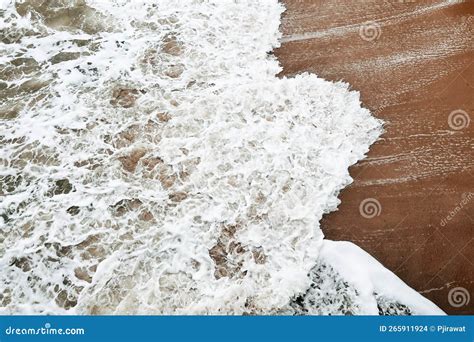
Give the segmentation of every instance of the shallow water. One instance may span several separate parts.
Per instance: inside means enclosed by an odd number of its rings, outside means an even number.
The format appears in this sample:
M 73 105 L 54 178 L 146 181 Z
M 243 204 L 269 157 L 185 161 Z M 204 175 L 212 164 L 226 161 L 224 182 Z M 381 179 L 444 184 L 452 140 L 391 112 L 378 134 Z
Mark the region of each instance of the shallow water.
M 318 257 L 324 239 L 318 223 L 324 213 L 337 209 L 337 193 L 351 181 L 347 168 L 362 157 L 381 132 L 381 123 L 360 105 L 358 92 L 349 92 L 346 84 L 328 82 L 308 74 L 279 79 L 274 76 L 282 70 L 270 52 L 278 45 L 280 16 L 284 8 L 276 1 L 58 1 L 2 1 L 0 60 L 2 118 L 0 268 L 0 311 L 10 313 L 148 314 L 231 313 L 301 313 L 300 302 L 306 301 L 302 313 L 366 313 L 354 285 L 336 286 L 329 291 L 339 299 L 327 300 L 329 284 L 345 284 L 335 270 Z M 299 299 L 305 292 L 313 299 Z

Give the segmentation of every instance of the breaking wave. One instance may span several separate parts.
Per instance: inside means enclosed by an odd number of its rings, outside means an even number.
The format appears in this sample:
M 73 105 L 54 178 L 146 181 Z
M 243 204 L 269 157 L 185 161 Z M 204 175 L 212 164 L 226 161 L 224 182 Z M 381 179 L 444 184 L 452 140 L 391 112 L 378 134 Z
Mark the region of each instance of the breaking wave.
M 284 314 L 435 313 L 440 311 L 353 245 L 326 241 L 318 224 L 323 214 L 337 209 L 339 191 L 352 181 L 347 168 L 359 160 L 382 132 L 381 123 L 360 105 L 358 92 L 348 91 L 348 84 L 328 82 L 308 73 L 291 78 L 276 78 L 281 68 L 270 52 L 279 45 L 279 23 L 284 7 L 275 0 L 218 0 L 169 1 L 86 0 L 20 1 L 2 0 L 0 14 L 0 114 L 2 118 L 0 169 L 1 200 L 0 239 L 0 313 L 83 314 Z M 359 256 L 368 271 L 361 282 L 342 261 L 348 251 Z M 372 274 L 383 274 L 387 282 L 369 280 Z

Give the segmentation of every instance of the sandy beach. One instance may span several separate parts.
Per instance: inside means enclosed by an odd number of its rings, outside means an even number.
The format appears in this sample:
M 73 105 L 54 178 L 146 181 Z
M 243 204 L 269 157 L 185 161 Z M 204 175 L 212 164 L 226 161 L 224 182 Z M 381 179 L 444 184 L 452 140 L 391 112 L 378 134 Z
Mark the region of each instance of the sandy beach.
M 438 305 L 449 314 L 474 314 L 474 301 L 461 306 L 449 302 L 450 291 L 459 287 L 472 294 L 474 290 L 474 203 L 473 199 L 474 177 L 473 126 L 469 124 L 474 112 L 474 1 L 462 1 L 454 4 L 444 1 L 416 2 L 412 1 L 360 2 L 353 6 L 343 1 L 313 1 L 285 0 L 287 8 L 282 20 L 283 44 L 276 54 L 284 69 L 282 75 L 290 76 L 303 72 L 312 72 L 328 80 L 349 82 L 354 90 L 360 91 L 362 104 L 385 122 L 385 134 L 372 146 L 367 158 L 349 169 L 355 182 L 341 193 L 339 211 L 326 215 L 322 222 L 322 230 L 328 239 L 352 241 L 370 253 L 408 284 Z M 376 212 L 364 215 L 362 205 L 366 199 L 376 204 Z
M 0 164 L 0 314 L 137 315 L 433 315 L 473 313 L 471 294 L 473 290 L 473 133 L 470 121 L 473 110 L 473 3 L 465 1 L 407 2 L 369 2 L 350 6 L 344 1 L 253 1 L 91 0 L 23 1 L 6 0 L 0 4 Z

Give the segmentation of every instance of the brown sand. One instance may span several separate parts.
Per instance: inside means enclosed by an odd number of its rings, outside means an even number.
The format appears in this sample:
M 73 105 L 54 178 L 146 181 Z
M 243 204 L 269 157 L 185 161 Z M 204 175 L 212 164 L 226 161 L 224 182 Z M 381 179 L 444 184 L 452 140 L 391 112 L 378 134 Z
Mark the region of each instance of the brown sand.
M 367 158 L 350 169 L 355 182 L 341 193 L 339 211 L 326 216 L 321 223 L 327 238 L 335 240 L 350 240 L 365 249 L 414 288 L 436 303 L 449 314 L 474 314 L 474 124 L 467 125 L 466 119 L 474 119 L 474 0 L 444 6 L 443 1 L 381 0 L 349 2 L 342 0 L 286 0 L 287 11 L 282 20 L 283 44 L 276 54 L 284 68 L 283 75 L 289 76 L 306 71 L 315 73 L 328 80 L 349 82 L 353 89 L 360 91 L 363 104 L 378 117 L 386 121 L 386 132 L 378 142 L 372 146 Z M 360 214 L 359 205 L 366 198 L 376 199 L 380 204 L 381 210 L 378 216 L 367 218 Z M 471 298 L 460 303 L 449 299 L 450 290 L 461 286 Z M 375 21 L 364 34 L 359 28 L 368 21 Z M 448 120 L 450 112 L 462 110 L 454 113 L 462 121 Z

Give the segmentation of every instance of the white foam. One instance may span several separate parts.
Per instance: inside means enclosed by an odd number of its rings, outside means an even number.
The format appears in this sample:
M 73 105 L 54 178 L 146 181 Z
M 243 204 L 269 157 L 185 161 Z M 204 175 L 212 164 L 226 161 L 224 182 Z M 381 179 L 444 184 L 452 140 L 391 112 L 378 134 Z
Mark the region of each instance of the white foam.
M 325 240 L 320 251 L 320 260 L 332 266 L 335 271 L 346 281 L 352 285 L 358 292 L 358 296 L 359 304 L 364 314 L 379 314 L 377 297 L 383 297 L 394 303 L 403 303 L 408 306 L 412 314 L 419 315 L 441 315 L 445 313 L 431 302 L 422 296 L 403 282 L 393 273 L 387 269 L 371 256 L 360 248 L 352 243 L 343 241 L 335 241 Z
M 25 22 L 10 1 L 2 2 L 5 16 L 0 26 L 12 38 L 0 48 L 9 61 L 17 63 L 19 55 L 37 68 L 5 80 L 10 88 L 29 80 L 41 80 L 43 86 L 31 93 L 15 92 L 2 105 L 22 104 L 17 117 L 4 121 L 1 156 L 5 174 L 1 207 L 4 214 L 0 234 L 0 281 L 3 285 L 0 311 L 8 313 L 144 313 L 161 314 L 273 312 L 286 308 L 291 300 L 308 289 L 313 279 L 308 275 L 317 262 L 324 237 L 318 225 L 323 214 L 337 209 L 339 191 L 352 181 L 347 168 L 362 158 L 382 131 L 381 122 L 360 106 L 359 93 L 348 90 L 348 84 L 328 82 L 308 73 L 278 80 L 279 63 L 267 53 L 279 45 L 279 23 L 283 7 L 276 0 L 244 1 L 87 1 L 87 8 L 79 0 L 70 5 L 83 16 L 83 22 L 60 25 L 32 14 L 22 40 L 14 39 L 19 26 L 11 23 Z

